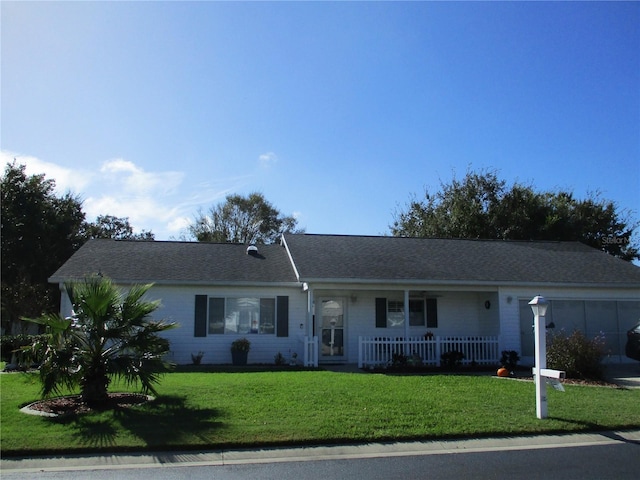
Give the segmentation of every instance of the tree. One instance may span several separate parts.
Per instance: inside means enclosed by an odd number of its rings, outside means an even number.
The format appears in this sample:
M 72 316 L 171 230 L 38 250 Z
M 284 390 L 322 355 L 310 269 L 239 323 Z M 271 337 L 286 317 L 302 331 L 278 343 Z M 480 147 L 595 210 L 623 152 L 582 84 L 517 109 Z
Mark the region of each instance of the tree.
M 176 324 L 150 320 L 149 315 L 159 307 L 160 301 L 146 301 L 142 298 L 153 285 L 134 285 L 124 294 L 107 278 L 95 276 L 80 282 L 66 284 L 65 288 L 73 307 L 73 317 L 63 318 L 57 314 L 50 314 L 31 320 L 44 326 L 46 334 L 37 338 L 27 351 L 42 364 L 39 370 L 43 397 L 60 393 L 66 389 L 80 388 L 83 401 L 92 406 L 104 405 L 108 399 L 108 386 L 112 377 L 121 378 L 130 384 L 140 383 L 143 393 L 156 393 L 154 386 L 159 380 L 162 373 L 172 368 L 162 357 L 169 352 L 169 342 L 158 334 L 176 326 Z
M 132 225 L 131 227 L 128 217 L 121 218 L 109 215 L 99 215 L 94 223 L 87 223 L 84 228 L 84 236 L 88 239 L 102 238 L 124 240 L 141 240 L 150 241 L 155 239 L 154 234 L 150 231 L 143 230 L 140 234 L 134 234 Z
M 188 228 L 190 235 L 199 241 L 240 243 L 249 244 L 265 244 L 274 243 L 282 232 L 295 232 L 297 221 L 293 216 L 284 216 L 259 193 L 252 193 L 246 197 L 236 194 L 227 196 L 225 202 L 212 207 L 207 214 L 199 212 L 194 221 Z
M 493 171 L 483 172 L 468 172 L 462 180 L 453 179 L 450 184 L 441 183 L 441 190 L 432 195 L 426 192 L 424 200 L 412 198 L 406 210 L 397 212 L 390 228 L 393 236 L 494 239 L 579 241 L 628 261 L 640 258 L 639 248 L 631 240 L 639 222 L 632 222 L 628 212 L 619 210 L 613 202 L 601 199 L 599 194 L 590 194 L 588 198 L 583 200 L 576 199 L 572 192 L 535 192 L 532 187 L 516 183 L 510 187 Z
M 1 234 L 2 278 L 1 282 L 2 298 L 2 327 L 6 333 L 19 333 L 20 316 L 35 316 L 58 310 L 60 295 L 57 286 L 49 285 L 47 280 L 72 254 L 83 242 L 81 231 L 84 220 L 80 199 L 68 193 L 59 198 L 54 194 L 55 180 L 45 180 L 44 175 L 26 176 L 24 165 L 15 164 L 7 164 L 1 182 Z

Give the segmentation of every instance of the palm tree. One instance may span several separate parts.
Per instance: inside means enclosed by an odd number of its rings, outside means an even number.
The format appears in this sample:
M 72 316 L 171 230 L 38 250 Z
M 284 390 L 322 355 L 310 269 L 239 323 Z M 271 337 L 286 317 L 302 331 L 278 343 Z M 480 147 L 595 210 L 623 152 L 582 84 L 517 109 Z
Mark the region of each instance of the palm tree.
M 147 301 L 142 298 L 152 285 L 134 285 L 125 293 L 115 286 L 110 279 L 96 275 L 79 282 L 67 283 L 65 287 L 73 308 L 73 316 L 66 318 L 56 315 L 47 315 L 31 321 L 44 325 L 46 333 L 33 343 L 29 351 L 40 363 L 40 375 L 43 397 L 61 393 L 65 389 L 80 388 L 82 400 L 89 405 L 96 406 L 104 405 L 108 399 L 108 387 L 112 377 L 124 379 L 127 384 L 141 384 L 141 392 L 156 394 L 154 387 L 161 375 L 173 366 L 162 358 L 169 350 L 169 341 L 157 334 L 178 325 L 161 321 L 152 321 L 148 316 L 160 306 L 160 301 Z

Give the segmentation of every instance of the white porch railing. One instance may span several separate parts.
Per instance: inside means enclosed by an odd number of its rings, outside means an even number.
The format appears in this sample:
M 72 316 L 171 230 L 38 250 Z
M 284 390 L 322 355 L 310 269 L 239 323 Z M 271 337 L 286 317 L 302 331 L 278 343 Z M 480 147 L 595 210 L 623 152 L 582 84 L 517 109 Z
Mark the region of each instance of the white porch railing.
M 310 336 L 305 336 L 303 342 L 304 346 L 303 351 L 303 365 L 306 367 L 318 367 L 318 336 L 308 337 Z
M 499 360 L 499 339 L 495 336 L 436 336 L 431 338 L 419 337 L 360 337 L 359 340 L 358 368 L 392 365 L 395 355 L 401 355 L 418 360 L 424 365 L 441 366 L 441 354 L 456 351 L 463 354 L 462 364 L 496 365 Z

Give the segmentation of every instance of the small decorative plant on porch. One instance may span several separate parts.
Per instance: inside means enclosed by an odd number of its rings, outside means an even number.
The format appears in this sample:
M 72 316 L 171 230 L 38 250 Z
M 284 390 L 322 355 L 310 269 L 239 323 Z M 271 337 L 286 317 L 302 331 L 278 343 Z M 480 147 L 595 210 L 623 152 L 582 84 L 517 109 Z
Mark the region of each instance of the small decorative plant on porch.
M 248 353 L 250 349 L 250 341 L 245 338 L 241 338 L 233 341 L 231 347 L 232 361 L 233 365 L 246 365 L 248 358 Z

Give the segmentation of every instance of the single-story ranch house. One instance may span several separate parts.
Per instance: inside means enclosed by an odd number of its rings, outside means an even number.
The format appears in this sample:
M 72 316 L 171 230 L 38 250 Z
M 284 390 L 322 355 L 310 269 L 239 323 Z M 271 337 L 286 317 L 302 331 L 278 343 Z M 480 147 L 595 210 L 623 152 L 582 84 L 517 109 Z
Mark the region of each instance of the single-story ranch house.
M 249 363 L 272 363 L 278 353 L 303 365 L 347 363 L 368 367 L 389 363 L 397 352 L 425 364 L 438 365 L 442 354 L 454 350 L 464 353 L 464 362 L 496 365 L 503 350 L 517 350 L 524 364 L 533 364 L 533 315 L 528 303 L 535 295 L 543 295 L 550 303 L 545 322 L 556 331 L 580 329 L 589 337 L 604 333 L 610 362 L 630 361 L 624 355 L 625 334 L 640 318 L 640 267 L 576 242 L 508 241 L 296 234 L 284 234 L 278 244 L 255 246 L 188 242 L 92 240 L 83 245 L 49 280 L 62 286 L 66 282 L 101 273 L 124 288 L 135 283 L 154 283 L 148 297 L 162 300 L 162 307 L 155 312 L 156 317 L 180 323 L 180 327 L 165 333 L 171 344 L 172 360 L 179 364 L 192 363 L 192 356 L 204 351 L 202 363 L 231 364 L 230 344 L 243 336 L 251 341 Z M 62 293 L 62 315 L 69 315 L 72 310 L 67 297 Z

